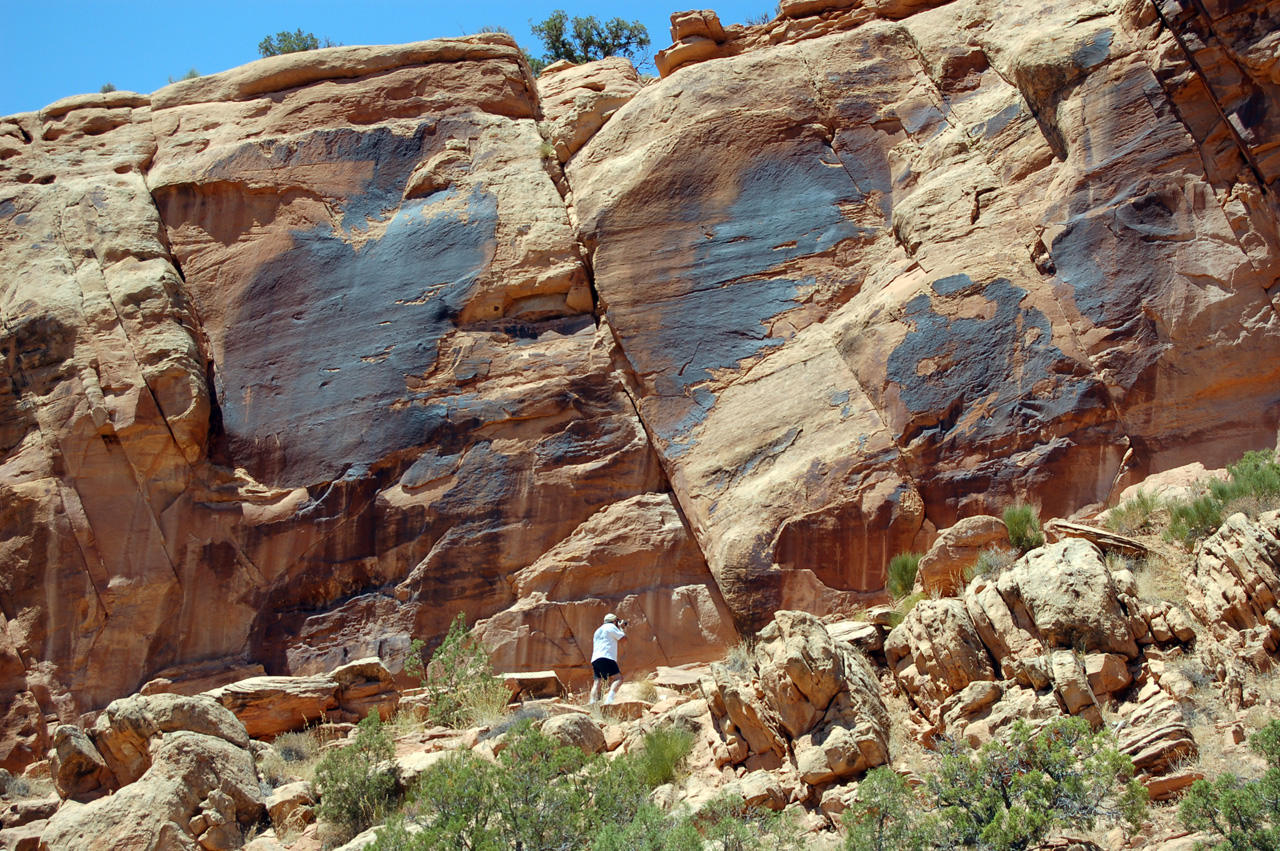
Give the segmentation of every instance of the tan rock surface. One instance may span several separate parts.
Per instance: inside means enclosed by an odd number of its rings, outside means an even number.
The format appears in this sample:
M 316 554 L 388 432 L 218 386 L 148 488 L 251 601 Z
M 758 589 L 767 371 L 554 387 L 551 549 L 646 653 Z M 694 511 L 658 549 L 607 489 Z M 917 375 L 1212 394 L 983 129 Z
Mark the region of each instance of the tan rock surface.
M 612 57 L 559 70 L 549 67 L 539 76 L 537 84 L 541 107 L 549 125 L 549 140 L 559 161 L 566 162 L 601 128 L 614 112 L 630 100 L 641 88 L 639 75 L 630 61 L 621 57 Z
M 965 585 L 965 570 L 976 563 L 983 550 L 995 547 L 1009 548 L 1008 532 L 1002 518 L 986 515 L 963 518 L 942 532 L 926 553 L 920 559 L 915 585 L 928 594 L 938 593 L 947 596 L 957 595 Z
M 110 796 L 85 805 L 64 806 L 49 821 L 41 838 L 41 847 L 53 851 L 154 851 L 198 848 L 189 831 L 189 822 L 207 812 L 230 812 L 231 820 L 224 823 L 227 832 L 240 837 L 243 829 L 257 822 L 263 814 L 263 804 L 252 757 L 247 751 L 218 738 L 190 732 L 177 732 L 167 735 L 154 751 L 152 766 L 139 779 Z
M 787 0 L 775 22 L 721 27 L 706 13 L 679 15 L 665 77 L 639 89 L 616 62 L 547 74 L 545 105 L 512 39 L 496 34 L 391 47 L 343 47 L 273 58 L 155 92 L 77 96 L 0 124 L 0 567 L 5 599 L 0 645 L 0 765 L 18 769 L 44 755 L 51 730 L 155 680 L 204 665 L 308 676 L 376 655 L 396 674 L 412 638 L 436 642 L 460 610 L 470 622 L 508 613 L 501 652 L 581 670 L 581 635 L 607 604 L 630 607 L 644 664 L 711 659 L 739 625 L 758 630 L 778 609 L 844 613 L 879 599 L 885 562 L 965 518 L 1031 500 L 1050 518 L 1098 508 L 1135 481 L 1197 461 L 1212 469 L 1275 440 L 1280 328 L 1271 300 L 1280 269 L 1276 198 L 1280 145 L 1273 0 L 1258 7 L 1116 4 L 1082 14 L 1077 2 Z M 584 604 L 517 594 L 515 577 L 557 548 L 613 505 L 647 518 L 633 498 L 667 497 L 705 574 Z M 1046 686 L 1029 661 L 1071 640 L 1029 580 L 967 591 L 969 615 L 1006 674 Z M 1110 608 L 1086 625 L 1091 651 L 1134 655 Z M 566 171 L 545 154 L 539 119 L 563 124 Z M 1244 657 L 1275 649 L 1270 622 L 1239 633 Z M 1166 611 L 1148 624 L 1179 636 Z
M 332 676 L 312 676 L 308 677 L 260 677 L 242 681 L 207 692 L 206 696 L 232 712 L 252 738 L 270 737 L 318 723 L 328 712 L 338 708 L 339 683 Z
M 1220 530 L 1205 540 L 1198 549 L 1194 560 L 1184 572 L 1183 580 L 1187 588 L 1187 602 L 1192 612 L 1220 636 L 1264 626 L 1272 638 L 1271 650 L 1275 649 L 1275 640 L 1280 638 L 1280 612 L 1277 608 L 1277 599 L 1280 594 L 1280 511 L 1263 514 L 1255 523 L 1242 514 L 1230 516 Z
M 926 517 L 936 529 L 1034 494 L 1048 517 L 1103 503 L 1124 479 L 1199 459 L 1212 465 L 1274 440 L 1274 415 L 1254 416 L 1280 377 L 1270 364 L 1280 330 L 1266 293 L 1277 277 L 1275 211 L 1246 165 L 1250 156 L 1212 116 L 1243 93 L 1200 87 L 1183 46 L 1156 18 L 1117 10 L 1083 18 L 1065 2 L 890 4 L 846 11 L 847 3 L 787 3 L 778 22 L 730 33 L 723 46 L 690 30 L 677 47 L 703 39 L 704 56 L 639 91 L 568 163 L 567 175 L 602 305 L 636 376 L 640 413 L 669 469 L 677 496 L 733 611 L 849 605 L 848 595 L 879 587 L 887 557 L 908 548 Z M 1197 32 L 1187 51 L 1221 51 L 1223 43 L 1188 11 L 1176 25 Z M 1230 356 L 1199 345 L 1215 328 L 1231 328 Z M 1251 44 L 1259 37 L 1237 15 L 1232 38 Z M 1256 76 L 1244 87 L 1265 102 L 1271 96 Z M 688 215 L 670 216 L 670 198 L 681 198 Z
M 489 651 L 494 665 L 501 671 L 556 670 L 566 683 L 579 684 L 589 679 L 593 634 L 609 611 L 629 621 L 619 663 L 626 674 L 717 657 L 737 639 L 737 631 L 715 583 L 673 500 L 667 494 L 644 494 L 605 507 L 531 565 L 513 575 L 516 605 L 477 625 L 476 635 Z

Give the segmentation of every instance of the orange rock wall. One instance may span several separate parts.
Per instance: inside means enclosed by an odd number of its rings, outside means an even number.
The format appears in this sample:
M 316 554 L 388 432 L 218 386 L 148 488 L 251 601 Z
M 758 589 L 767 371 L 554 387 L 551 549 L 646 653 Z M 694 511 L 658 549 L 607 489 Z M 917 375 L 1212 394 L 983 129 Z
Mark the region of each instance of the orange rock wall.
M 1199 459 L 1212 466 L 1274 441 L 1280 413 L 1280 326 L 1270 297 L 1280 276 L 1277 3 L 1126 2 L 1083 10 L 1078 3 L 958 0 L 946 4 L 790 2 L 777 22 L 747 29 L 684 15 L 662 80 L 645 84 L 622 62 L 558 70 L 535 82 L 510 39 L 497 35 L 279 56 L 146 94 L 85 95 L 0 121 L 0 707 L 0 765 L 16 769 L 42 754 L 50 728 L 160 679 L 206 678 L 220 666 L 307 675 L 375 654 L 397 668 L 412 638 L 438 639 L 461 610 L 508 669 L 582 671 L 600 613 L 618 609 L 634 623 L 633 667 L 705 659 L 780 608 L 845 609 L 879 592 L 886 561 L 962 518 L 1028 498 L 1055 516 L 1102 504 L 1136 477 Z

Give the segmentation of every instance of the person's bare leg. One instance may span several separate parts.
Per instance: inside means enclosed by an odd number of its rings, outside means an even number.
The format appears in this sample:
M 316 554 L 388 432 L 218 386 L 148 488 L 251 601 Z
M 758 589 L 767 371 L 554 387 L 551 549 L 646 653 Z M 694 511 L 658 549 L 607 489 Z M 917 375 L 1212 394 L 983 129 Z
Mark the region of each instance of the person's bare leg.
M 606 699 L 606 703 L 613 703 L 618 692 L 622 681 L 621 675 L 615 677 L 611 678 L 611 684 L 608 695 Z
M 593 678 L 593 680 L 589 695 L 589 704 L 594 704 L 598 700 L 600 689 L 601 680 L 598 678 Z

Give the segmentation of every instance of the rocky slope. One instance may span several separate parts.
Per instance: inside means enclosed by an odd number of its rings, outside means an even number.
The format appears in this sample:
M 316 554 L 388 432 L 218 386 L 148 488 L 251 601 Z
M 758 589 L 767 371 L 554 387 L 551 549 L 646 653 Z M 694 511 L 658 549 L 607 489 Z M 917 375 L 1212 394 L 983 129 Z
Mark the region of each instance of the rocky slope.
M 644 84 L 625 62 L 549 70 L 535 82 L 512 41 L 499 35 L 282 56 L 146 94 L 82 95 L 0 122 L 0 615 L 0 766 L 18 769 L 44 755 L 55 727 L 139 690 L 199 692 L 253 674 L 321 675 L 350 660 L 379 655 L 396 671 L 412 638 L 439 639 L 457 611 L 477 620 L 500 668 L 582 677 L 591 631 L 607 608 L 632 619 L 636 668 L 705 660 L 782 608 L 836 613 L 876 597 L 890 555 L 929 544 L 939 530 L 1022 497 L 1057 517 L 1100 507 L 1142 476 L 1199 459 L 1213 467 L 1276 436 L 1280 329 L 1270 297 L 1280 273 L 1280 111 L 1276 3 L 787 1 L 772 24 L 723 28 L 709 12 L 677 16 L 661 80 Z

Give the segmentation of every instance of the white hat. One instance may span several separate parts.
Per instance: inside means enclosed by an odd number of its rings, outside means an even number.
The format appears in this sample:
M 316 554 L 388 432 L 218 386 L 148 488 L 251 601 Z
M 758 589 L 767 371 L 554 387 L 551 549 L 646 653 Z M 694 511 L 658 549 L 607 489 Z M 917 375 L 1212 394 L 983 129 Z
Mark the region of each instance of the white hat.
M 606 623 L 612 623 L 617 621 L 618 619 L 616 615 L 612 613 L 605 614 L 604 621 Z

